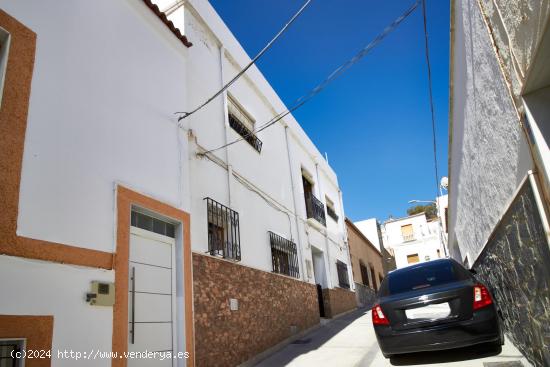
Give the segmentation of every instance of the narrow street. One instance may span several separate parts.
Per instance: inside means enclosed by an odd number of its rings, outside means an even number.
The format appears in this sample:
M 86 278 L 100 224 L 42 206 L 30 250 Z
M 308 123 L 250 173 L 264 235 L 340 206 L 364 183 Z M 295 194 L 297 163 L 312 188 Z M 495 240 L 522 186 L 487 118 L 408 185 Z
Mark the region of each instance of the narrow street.
M 260 362 L 255 366 L 264 367 L 293 366 L 307 367 L 334 366 L 342 367 L 385 366 L 445 366 L 484 367 L 526 367 L 531 365 L 513 345 L 507 340 L 501 351 L 489 350 L 484 346 L 465 348 L 448 351 L 412 354 L 393 358 L 391 360 L 383 358 L 377 343 L 372 324 L 370 311 L 358 310 L 328 323 L 292 343 Z

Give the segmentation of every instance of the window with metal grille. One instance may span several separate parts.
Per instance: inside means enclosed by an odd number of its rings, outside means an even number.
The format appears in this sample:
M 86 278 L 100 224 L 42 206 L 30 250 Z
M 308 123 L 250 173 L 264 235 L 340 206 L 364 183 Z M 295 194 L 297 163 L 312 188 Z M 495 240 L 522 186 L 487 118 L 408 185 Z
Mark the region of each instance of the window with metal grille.
M 0 340 L 0 367 L 18 367 L 23 365 L 23 358 L 17 358 L 17 352 L 21 352 L 23 349 L 23 345 L 24 341 L 19 339 L 20 340 Z
M 226 259 L 231 259 L 237 261 L 241 260 L 240 238 L 239 219 L 239 214 L 235 211 L 210 198 L 204 198 L 207 202 L 208 239 L 208 252 L 214 256 L 220 256 Z
M 337 268 L 338 278 L 339 282 L 339 286 L 342 288 L 350 288 L 348 273 L 347 266 L 346 264 L 338 260 L 336 264 Z
M 131 226 L 137 227 L 149 231 L 163 235 L 168 237 L 175 238 L 175 225 L 136 211 L 131 211 Z
M 299 278 L 299 266 L 297 254 L 297 248 L 295 243 L 280 236 L 272 232 L 268 232 L 270 237 L 273 272 Z
M 244 110 L 232 97 L 228 96 L 228 116 L 229 124 L 233 130 L 234 130 L 257 151 L 261 153 L 262 146 L 262 142 L 257 137 L 254 132 L 255 122 L 249 114 L 244 111 Z

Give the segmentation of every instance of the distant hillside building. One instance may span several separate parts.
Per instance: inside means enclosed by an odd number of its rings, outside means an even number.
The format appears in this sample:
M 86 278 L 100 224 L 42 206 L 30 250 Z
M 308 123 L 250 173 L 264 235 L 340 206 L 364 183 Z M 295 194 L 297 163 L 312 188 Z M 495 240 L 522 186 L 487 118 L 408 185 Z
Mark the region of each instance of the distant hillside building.
M 384 224 L 385 233 L 384 238 L 384 245 L 388 250 L 394 254 L 397 269 L 417 263 L 423 262 L 445 257 L 445 251 L 440 230 L 440 226 L 439 219 L 428 220 L 424 212 L 398 219 L 389 219 Z

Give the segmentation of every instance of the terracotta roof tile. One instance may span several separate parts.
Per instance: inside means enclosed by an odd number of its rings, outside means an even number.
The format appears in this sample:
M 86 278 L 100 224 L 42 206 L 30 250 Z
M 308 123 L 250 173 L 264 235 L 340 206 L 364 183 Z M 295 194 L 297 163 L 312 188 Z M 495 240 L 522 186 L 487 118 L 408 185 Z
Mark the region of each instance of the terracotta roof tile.
M 179 29 L 174 26 L 173 22 L 169 20 L 164 12 L 160 11 L 159 7 L 150 0 L 143 0 L 144 2 L 159 18 L 172 32 L 186 47 L 191 47 L 192 43 L 188 41 L 187 37 L 181 33 Z

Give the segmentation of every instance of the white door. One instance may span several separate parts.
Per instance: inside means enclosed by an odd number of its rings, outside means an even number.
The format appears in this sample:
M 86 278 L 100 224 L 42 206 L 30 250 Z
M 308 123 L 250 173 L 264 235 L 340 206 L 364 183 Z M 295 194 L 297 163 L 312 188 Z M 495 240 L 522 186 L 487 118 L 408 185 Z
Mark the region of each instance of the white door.
M 174 253 L 175 239 L 135 227 L 131 227 L 130 236 L 129 263 L 129 343 L 128 352 L 174 352 L 175 339 L 173 327 L 175 304 L 175 281 L 174 277 L 175 263 Z M 128 358 L 128 366 L 172 366 L 173 358 L 157 358 L 153 359 L 145 358 Z

